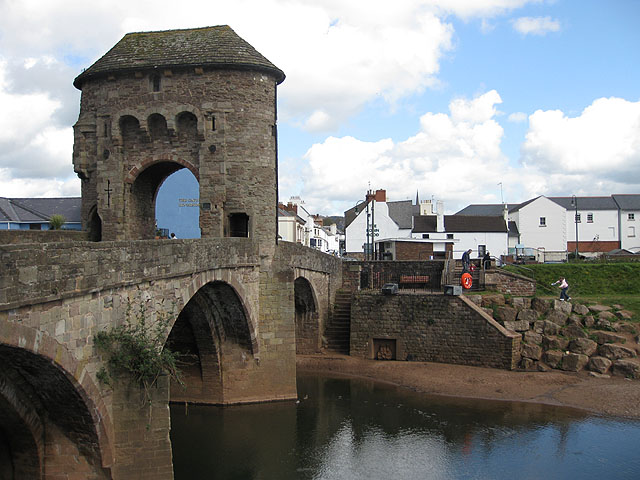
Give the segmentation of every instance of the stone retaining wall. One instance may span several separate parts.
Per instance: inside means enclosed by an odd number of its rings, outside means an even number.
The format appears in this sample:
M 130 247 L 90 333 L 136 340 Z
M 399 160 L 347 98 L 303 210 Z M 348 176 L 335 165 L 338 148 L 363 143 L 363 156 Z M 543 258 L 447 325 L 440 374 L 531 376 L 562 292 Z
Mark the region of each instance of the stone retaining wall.
M 536 289 L 535 281 L 527 277 L 503 270 L 490 269 L 485 271 L 485 288 L 488 290 L 494 290 L 504 294 L 509 294 L 517 296 L 531 296 L 535 295 Z
M 351 313 L 351 355 L 366 358 L 376 358 L 378 352 L 374 350 L 374 344 L 386 340 L 395 341 L 395 359 L 400 360 L 426 361 L 514 369 L 520 360 L 520 335 L 508 331 L 478 307 L 464 297 L 437 295 L 416 295 L 406 294 L 385 296 L 379 293 L 357 293 L 354 297 Z
M 0 230 L 0 245 L 15 244 L 34 243 L 39 244 L 43 243 L 64 242 L 69 242 L 88 241 L 87 233 L 83 231 L 73 230 Z

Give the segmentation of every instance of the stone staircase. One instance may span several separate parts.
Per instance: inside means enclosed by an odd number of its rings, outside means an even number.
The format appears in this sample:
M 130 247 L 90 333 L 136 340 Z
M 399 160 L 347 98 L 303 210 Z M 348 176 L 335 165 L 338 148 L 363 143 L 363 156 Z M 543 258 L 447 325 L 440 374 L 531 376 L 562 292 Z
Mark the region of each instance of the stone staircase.
M 330 351 L 348 355 L 350 347 L 350 325 L 351 303 L 351 293 L 344 290 L 338 290 L 336 294 L 332 317 L 325 331 L 325 337 L 327 342 L 326 349 Z
M 475 266 L 476 266 L 475 271 L 471 272 L 472 278 L 472 285 L 471 289 L 465 291 L 484 291 L 484 285 L 481 285 L 480 281 L 481 269 L 479 266 L 479 264 L 474 262 Z M 454 270 L 454 285 L 461 285 L 461 282 L 460 282 L 463 271 L 461 262 L 456 262 Z

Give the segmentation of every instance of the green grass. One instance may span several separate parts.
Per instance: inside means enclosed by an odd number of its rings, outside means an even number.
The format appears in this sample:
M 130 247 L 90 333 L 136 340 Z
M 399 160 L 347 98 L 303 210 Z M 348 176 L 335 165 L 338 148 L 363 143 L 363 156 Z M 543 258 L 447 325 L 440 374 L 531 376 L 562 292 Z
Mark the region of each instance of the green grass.
M 505 270 L 520 274 L 536 280 L 537 296 L 547 296 L 552 297 L 559 296 L 559 288 L 549 285 L 564 275 L 569 285 L 569 295 L 574 299 L 586 303 L 600 303 L 606 305 L 618 304 L 633 312 L 636 320 L 640 320 L 640 263 L 571 263 L 569 264 L 547 264 L 513 265 L 504 266 Z

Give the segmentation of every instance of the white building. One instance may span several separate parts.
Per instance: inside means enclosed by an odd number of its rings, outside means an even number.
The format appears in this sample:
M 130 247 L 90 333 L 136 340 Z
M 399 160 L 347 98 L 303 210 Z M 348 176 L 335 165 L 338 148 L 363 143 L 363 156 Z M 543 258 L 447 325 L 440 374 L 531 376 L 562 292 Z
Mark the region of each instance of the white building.
M 640 253 L 640 195 L 630 194 L 625 195 L 611 195 L 619 209 L 619 225 L 618 229 L 620 241 L 620 248 L 627 250 L 633 253 Z
M 576 248 L 576 232 L 577 234 L 579 255 L 592 256 L 622 248 L 634 252 L 640 252 L 640 243 L 636 223 L 640 210 L 640 195 L 631 194 L 627 195 L 612 195 L 608 197 L 538 197 L 519 204 L 508 204 L 470 205 L 455 215 L 496 215 L 506 207 L 508 215 L 510 253 L 514 253 L 515 237 L 520 250 L 536 255 L 540 261 L 548 260 L 552 257 L 551 252 L 573 252 Z
M 365 252 L 367 245 L 372 243 L 371 231 L 373 231 L 373 241 L 389 238 L 411 238 L 412 216 L 417 209 L 410 200 L 391 202 L 387 202 L 385 189 L 374 192 L 368 192 L 365 200 L 345 212 L 345 252 L 350 253 Z

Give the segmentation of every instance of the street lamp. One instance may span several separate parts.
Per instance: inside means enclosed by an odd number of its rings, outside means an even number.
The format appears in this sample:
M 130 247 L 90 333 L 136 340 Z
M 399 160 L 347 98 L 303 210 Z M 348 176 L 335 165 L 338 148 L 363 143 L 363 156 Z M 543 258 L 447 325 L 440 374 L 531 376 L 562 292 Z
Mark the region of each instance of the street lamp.
M 575 231 L 576 229 L 575 238 L 576 243 L 575 248 L 575 258 L 577 262 L 578 258 L 578 254 L 579 256 L 578 247 L 579 242 L 578 239 L 579 239 L 578 232 L 578 203 L 576 195 L 572 195 L 571 206 L 575 208 L 574 220 L 575 224 Z

